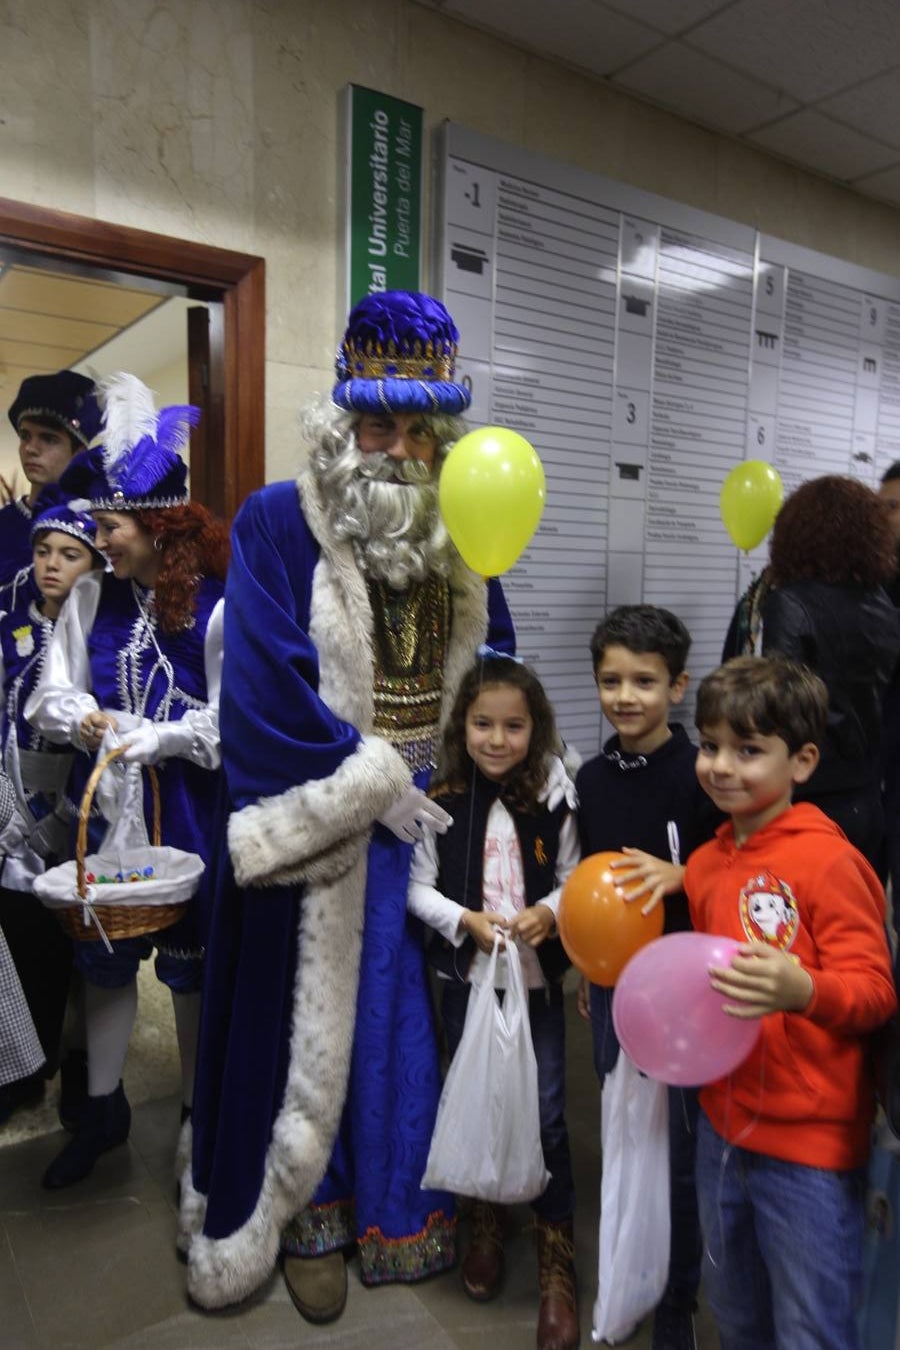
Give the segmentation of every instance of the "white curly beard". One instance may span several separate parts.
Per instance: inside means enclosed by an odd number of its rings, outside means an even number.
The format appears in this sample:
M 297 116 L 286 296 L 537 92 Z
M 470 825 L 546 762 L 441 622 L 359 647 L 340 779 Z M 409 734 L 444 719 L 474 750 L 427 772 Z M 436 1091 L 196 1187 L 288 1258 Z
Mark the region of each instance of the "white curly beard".
M 358 449 L 351 419 L 340 417 L 326 430 L 320 426 L 310 462 L 325 499 L 327 522 L 336 539 L 352 542 L 361 569 L 370 578 L 383 581 L 399 591 L 435 572 L 446 575 L 450 558 L 449 538 L 439 512 L 437 482 L 439 463 L 433 472 L 419 461 L 394 461 L 382 454 L 364 454 Z

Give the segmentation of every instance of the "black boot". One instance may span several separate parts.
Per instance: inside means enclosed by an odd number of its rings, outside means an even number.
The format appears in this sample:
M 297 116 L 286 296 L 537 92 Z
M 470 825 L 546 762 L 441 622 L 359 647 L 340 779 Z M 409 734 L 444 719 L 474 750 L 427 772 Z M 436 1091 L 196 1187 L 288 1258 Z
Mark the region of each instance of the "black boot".
M 98 1097 L 88 1096 L 75 1134 L 45 1172 L 42 1182 L 44 1188 L 54 1190 L 69 1186 L 89 1175 L 101 1154 L 127 1140 L 130 1128 L 131 1112 L 121 1081 L 113 1093 Z
M 88 1095 L 87 1050 L 72 1048 L 65 1055 L 60 1064 L 60 1091 L 58 1107 L 58 1114 L 61 1125 L 72 1134 L 76 1131 L 86 1104 Z

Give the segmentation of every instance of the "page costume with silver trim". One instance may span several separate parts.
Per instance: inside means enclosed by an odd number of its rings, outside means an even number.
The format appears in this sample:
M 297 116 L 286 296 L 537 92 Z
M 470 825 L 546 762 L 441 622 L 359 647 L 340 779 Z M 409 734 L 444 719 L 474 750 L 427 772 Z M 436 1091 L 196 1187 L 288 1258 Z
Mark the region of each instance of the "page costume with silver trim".
M 0 509 L 0 607 L 7 609 L 15 605 L 17 598 L 16 591 L 27 579 L 32 565 L 32 551 L 30 536 L 33 519 L 31 507 L 24 496 L 8 503 Z
M 0 619 L 0 687 L 3 691 L 2 744 L 2 769 L 12 790 L 15 804 L 12 816 L 0 835 L 0 880 L 6 888 L 30 892 L 35 877 L 44 873 L 48 857 L 54 862 L 66 848 L 68 832 L 64 795 L 74 756 L 49 743 L 25 718 L 25 703 L 38 682 L 54 628 L 54 622 L 42 614 L 33 601 L 26 601 Z
M 211 578 L 201 579 L 197 621 L 191 629 L 193 646 L 202 635 L 202 681 L 205 685 L 205 698 L 180 686 L 178 665 L 174 665 L 171 682 L 164 675 L 152 691 L 141 687 L 138 696 L 118 676 L 108 675 L 95 696 L 92 669 L 91 640 L 103 594 L 117 596 L 124 618 L 120 626 L 129 639 L 118 648 L 118 669 L 136 630 L 154 628 L 159 647 L 168 652 L 174 640 L 146 622 L 146 614 L 132 596 L 132 583 L 92 572 L 78 579 L 57 624 L 38 687 L 26 707 L 26 715 L 50 740 L 82 747 L 79 726 L 86 714 L 99 709 L 115 715 L 120 731 L 128 731 L 146 716 L 156 720 L 165 758 L 179 756 L 207 770 L 219 767 L 218 708 L 223 649 L 223 584 Z M 169 721 L 162 720 L 162 707 L 169 707 Z M 146 599 L 149 593 L 136 586 L 135 590 Z M 105 688 L 114 678 L 116 690 Z
M 405 899 L 411 849 L 375 822 L 411 783 L 410 769 L 388 741 L 373 734 L 373 618 L 369 593 L 351 544 L 331 540 L 319 487 L 308 472 L 297 483 L 274 484 L 251 496 L 235 520 L 227 597 L 222 707 L 223 757 L 228 793 L 230 859 L 221 857 L 209 949 L 194 1114 L 193 1176 L 183 1178 L 182 1223 L 190 1234 L 188 1290 L 196 1301 L 212 1309 L 246 1298 L 272 1273 L 283 1228 L 306 1206 L 331 1168 L 318 1195 L 322 1251 L 336 1244 L 326 1218 L 340 1207 L 341 1138 L 332 1152 L 350 1080 L 344 1123 L 374 1131 L 353 1143 L 362 1161 L 354 1179 L 357 1231 L 368 1221 L 360 1208 L 371 1204 L 381 1228 L 368 1252 L 361 1242 L 364 1281 L 417 1278 L 450 1262 L 439 1229 L 449 1212 L 450 1197 L 418 1190 L 441 1085 L 420 934 L 407 926 Z M 511 622 L 497 582 L 488 588 L 455 557 L 449 579 L 452 621 L 443 669 L 442 707 L 444 716 L 488 626 L 489 593 L 495 645 L 512 647 Z M 388 1164 L 399 1198 L 393 1212 L 398 1232 L 384 1232 L 387 1194 L 371 1195 L 386 1179 Z M 403 1088 L 381 1068 L 415 1041 Z M 408 1270 L 389 1264 L 410 1249 L 422 1267 Z M 386 1006 L 379 999 L 389 989 L 403 1003 Z
M 165 765 L 161 780 L 162 839 L 165 844 L 201 855 L 208 868 L 212 844 L 212 826 L 219 764 L 218 707 L 223 645 L 223 583 L 211 578 L 199 579 L 193 626 L 171 635 L 158 630 L 153 616 L 152 595 L 132 582 L 94 572 L 80 577 L 66 601 L 50 642 L 41 679 L 26 706 L 26 715 L 48 739 L 82 748 L 80 725 L 85 716 L 99 708 L 115 717 L 121 734 L 150 719 L 156 728 Z M 202 947 L 205 877 L 188 907 L 192 912 L 188 947 Z M 77 944 L 76 955 L 80 962 L 94 960 L 94 953 L 81 950 L 101 944 Z M 167 945 L 179 946 L 178 934 L 186 919 L 167 930 Z M 145 813 L 149 820 L 150 800 L 145 796 Z

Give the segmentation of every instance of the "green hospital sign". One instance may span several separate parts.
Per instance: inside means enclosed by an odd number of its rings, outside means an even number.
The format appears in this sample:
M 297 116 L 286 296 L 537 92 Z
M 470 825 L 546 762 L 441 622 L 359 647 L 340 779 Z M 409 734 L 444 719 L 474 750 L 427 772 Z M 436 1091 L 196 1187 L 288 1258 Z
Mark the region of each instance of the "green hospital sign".
M 347 88 L 348 180 L 347 245 L 348 309 L 366 294 L 392 289 L 420 289 L 423 110 L 419 107 L 359 86 L 351 85 Z

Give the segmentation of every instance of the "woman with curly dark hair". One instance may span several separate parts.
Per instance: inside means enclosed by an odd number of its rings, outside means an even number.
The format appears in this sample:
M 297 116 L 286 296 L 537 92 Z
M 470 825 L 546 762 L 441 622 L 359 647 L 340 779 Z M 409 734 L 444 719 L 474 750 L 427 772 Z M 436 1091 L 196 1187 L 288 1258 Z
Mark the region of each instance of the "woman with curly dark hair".
M 67 741 L 99 758 L 114 745 L 126 746 L 123 756 L 100 780 L 112 816 L 120 810 L 130 765 L 165 764 L 160 776 L 162 843 L 210 859 L 219 763 L 218 701 L 223 643 L 223 585 L 228 559 L 227 531 L 203 506 L 187 501 L 185 465 L 178 452 L 198 411 L 187 406 L 155 410 L 149 390 L 131 375 L 118 375 L 105 384 L 102 444 L 79 454 L 66 471 L 66 491 L 88 498 L 109 571 L 80 579 L 58 623 L 41 679 L 26 708 L 26 715 L 50 740 Z M 73 1138 L 46 1170 L 43 1185 L 53 1190 L 86 1177 L 101 1154 L 128 1138 L 131 1112 L 120 1080 L 137 1007 L 136 975 L 139 963 L 156 949 L 156 974 L 172 993 L 182 1069 L 183 1122 L 191 1108 L 198 1028 L 203 945 L 199 921 L 206 877 L 176 923 L 158 932 L 111 941 L 111 951 L 99 940 L 76 942 L 76 960 L 85 978 L 89 1095 Z
M 876 493 L 852 478 L 830 475 L 805 482 L 787 499 L 775 521 L 770 546 L 771 588 L 762 604 L 762 653 L 779 652 L 806 665 L 822 678 L 829 691 L 828 721 L 820 764 L 809 782 L 796 790 L 796 799 L 811 801 L 839 824 L 853 844 L 883 873 L 884 820 L 880 791 L 880 739 L 883 695 L 900 655 L 900 618 L 883 588 L 896 567 L 895 547 L 887 513 Z
M 575 1345 L 578 1339 L 572 1223 L 574 1190 L 564 1110 L 565 1025 L 562 980 L 569 963 L 555 930 L 561 887 L 579 859 L 573 788 L 556 753 L 559 744 L 551 705 L 535 673 L 515 659 L 488 651 L 463 678 L 444 733 L 433 794 L 455 823 L 445 836 L 429 834 L 415 846 L 408 903 L 410 911 L 436 931 L 428 953 L 442 979 L 441 1018 L 451 1057 L 461 1040 L 471 985 L 483 979 L 497 934 L 501 933 L 501 948 L 516 943 L 529 996 L 529 1015 L 538 1069 L 542 1150 L 551 1181 L 533 1204 L 537 1228 L 540 1300 L 538 1344 Z M 503 1216 L 496 1205 L 475 1201 L 470 1246 L 462 1261 L 463 1290 L 477 1302 L 495 1296 L 503 1276 Z M 507 957 L 497 963 L 496 987 L 507 987 Z

